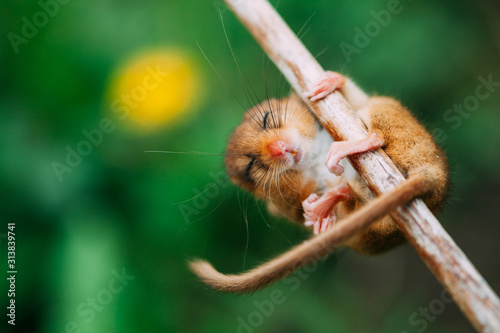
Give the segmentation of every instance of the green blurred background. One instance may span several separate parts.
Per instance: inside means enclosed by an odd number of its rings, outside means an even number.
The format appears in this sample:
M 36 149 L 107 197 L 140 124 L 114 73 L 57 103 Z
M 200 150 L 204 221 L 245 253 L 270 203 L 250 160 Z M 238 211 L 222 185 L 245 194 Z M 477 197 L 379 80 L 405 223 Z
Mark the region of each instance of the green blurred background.
M 222 177 L 223 161 L 219 156 L 143 153 L 150 150 L 222 153 L 227 139 L 244 112 L 237 99 L 246 107 L 245 87 L 253 87 L 260 100 L 267 95 L 286 94 L 276 69 L 267 70 L 268 62 L 259 46 L 226 8 L 217 1 L 181 0 L 145 1 L 91 0 L 60 3 L 57 12 L 44 23 L 40 13 L 38 33 L 20 43 L 23 26 L 43 9 L 34 1 L 4 1 L 0 4 L 2 37 L 0 44 L 1 227 L 0 231 L 2 270 L 2 332 L 430 332 L 470 332 L 474 330 L 455 305 L 443 302 L 442 288 L 408 244 L 380 257 L 364 257 L 345 249 L 292 278 L 247 297 L 217 293 L 202 285 L 186 268 L 186 260 L 196 257 L 207 258 L 222 272 L 238 272 L 256 265 L 310 236 L 293 224 L 268 217 L 262 206 L 232 185 L 211 187 L 208 192 L 196 195 Z M 461 114 L 448 110 L 474 96 L 480 76 L 500 82 L 500 7 L 497 1 L 401 1 L 402 11 L 348 61 L 340 48 L 342 42 L 354 45 L 355 29 L 375 20 L 370 12 L 384 10 L 391 0 L 319 1 L 281 0 L 278 10 L 296 33 L 302 28 L 304 43 L 324 67 L 351 75 L 365 90 L 398 97 L 433 131 L 437 129 L 452 166 L 453 190 L 447 209 L 439 219 L 497 293 L 500 289 L 498 202 L 500 179 L 500 91 L 493 90 L 473 111 Z M 169 91 L 147 96 L 129 110 L 134 117 L 121 118 L 113 107 L 115 82 L 129 79 L 132 89 L 141 81 L 124 71 L 130 63 L 160 52 L 168 60 L 171 54 L 181 54 L 189 71 L 165 78 L 172 87 L 190 87 L 182 98 L 195 102 L 152 117 L 147 126 L 137 124 L 150 105 L 160 107 L 181 95 Z M 72 170 L 57 176 L 53 162 L 65 164 L 68 144 L 74 150 L 86 138 L 83 132 L 98 129 L 103 119 L 109 119 L 113 127 Z M 7 223 L 16 223 L 16 327 L 7 324 Z M 223 33 L 219 12 L 224 19 L 228 36 L 246 78 L 242 82 Z M 220 78 L 200 51 L 200 47 L 220 74 Z

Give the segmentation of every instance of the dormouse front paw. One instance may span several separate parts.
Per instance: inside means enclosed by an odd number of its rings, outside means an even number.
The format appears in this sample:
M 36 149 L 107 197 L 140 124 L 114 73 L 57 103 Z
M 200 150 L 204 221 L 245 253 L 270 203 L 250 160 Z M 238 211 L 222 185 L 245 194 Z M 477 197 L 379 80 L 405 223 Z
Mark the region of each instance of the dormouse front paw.
M 379 148 L 384 144 L 383 140 L 375 133 L 371 133 L 364 139 L 353 141 L 337 141 L 332 143 L 328 152 L 326 160 L 326 166 L 330 171 L 338 176 L 343 173 L 344 169 L 339 163 L 344 157 L 351 155 L 368 151 Z
M 303 94 L 307 97 L 312 101 L 316 101 L 320 100 L 324 98 L 334 91 L 340 89 L 344 86 L 345 82 L 345 77 L 337 72 L 327 71 L 324 75 L 314 86 L 312 90 Z

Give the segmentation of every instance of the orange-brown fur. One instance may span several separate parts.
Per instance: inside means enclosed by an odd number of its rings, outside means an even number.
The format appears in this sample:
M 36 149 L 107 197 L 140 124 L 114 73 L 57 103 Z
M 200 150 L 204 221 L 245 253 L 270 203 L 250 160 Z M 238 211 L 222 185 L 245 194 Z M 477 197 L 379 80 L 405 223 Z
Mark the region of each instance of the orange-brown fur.
M 239 171 L 245 168 L 246 158 L 232 154 L 253 154 L 261 156 L 263 164 L 273 164 L 266 147 L 270 140 L 280 133 L 278 129 L 275 133 L 263 133 L 254 118 L 261 117 L 261 110 L 274 109 L 281 109 L 280 118 L 284 123 L 287 117 L 294 117 L 293 124 L 302 134 L 313 137 L 316 133 L 315 119 L 305 106 L 293 95 L 290 99 L 266 101 L 247 111 L 241 125 L 235 129 L 229 141 L 225 163 L 229 174 L 236 174 L 232 179 L 236 184 L 251 192 L 258 198 L 267 201 L 272 214 L 285 217 L 300 224 L 304 223 L 302 201 L 314 192 L 318 192 L 319 185 L 312 179 L 305 178 L 299 170 L 292 170 L 281 176 L 278 182 L 268 182 L 267 186 L 258 186 L 253 182 L 248 182 Z M 424 174 L 429 181 L 425 193 L 422 197 L 431 210 L 436 213 L 444 201 L 448 190 L 448 175 L 445 155 L 422 125 L 396 100 L 386 97 L 373 97 L 368 100 L 368 104 L 360 111 L 360 115 L 370 131 L 375 132 L 384 140 L 384 149 L 405 176 L 420 173 Z M 346 244 L 359 252 L 371 254 L 383 252 L 403 242 L 404 238 L 394 222 L 387 216 L 374 223 L 362 233 L 354 237 Z M 336 213 L 339 219 L 358 209 L 373 197 L 365 184 L 358 180 L 350 182 L 353 189 L 350 201 L 340 203 L 336 208 Z M 270 177 L 267 170 L 259 170 L 256 177 Z
M 270 122 L 280 122 L 286 126 L 290 126 L 291 121 L 302 135 L 312 138 L 316 135 L 316 120 L 303 103 L 297 97 L 293 96 L 288 99 L 277 100 L 273 99 L 264 102 L 248 110 L 245 114 L 242 122 L 234 131 L 229 140 L 226 152 L 225 164 L 228 173 L 235 184 L 250 192 L 256 197 L 267 202 L 269 210 L 276 215 L 284 216 L 293 221 L 301 223 L 303 219 L 302 201 L 318 188 L 318 184 L 312 179 L 304 179 L 301 172 L 297 170 L 290 170 L 279 176 L 279 181 L 273 181 L 272 176 L 267 167 L 273 167 L 273 161 L 266 149 L 272 139 L 279 135 L 281 131 L 277 129 L 269 131 L 263 131 L 257 119 L 262 118 L 262 111 L 271 109 L 276 110 L 276 117 Z M 254 169 L 251 176 L 260 180 L 260 184 L 248 180 L 244 172 L 251 158 L 247 156 L 259 156 L 259 163 L 265 165 Z
M 405 189 L 404 196 L 395 191 L 384 196 L 386 201 L 379 199 L 373 200 L 373 195 L 366 185 L 359 177 L 349 180 L 351 195 L 349 200 L 338 204 L 334 210 L 340 224 L 357 216 L 366 216 L 373 219 L 375 215 L 370 215 L 363 206 L 373 207 L 378 201 L 377 211 L 386 213 L 376 215 L 377 220 L 348 239 L 341 239 L 342 243 L 362 253 L 371 254 L 386 251 L 403 242 L 405 238 L 395 223 L 387 214 L 391 206 L 387 202 L 398 202 L 410 198 L 408 188 L 413 190 L 412 197 L 419 195 L 434 213 L 440 209 L 447 195 L 449 185 L 447 160 L 443 152 L 422 125 L 396 100 L 386 97 L 375 97 L 369 98 L 348 79 L 343 92 L 351 104 L 361 106 L 361 110 L 356 110 L 370 132 L 376 132 L 384 141 L 383 148 L 403 174 L 413 180 Z M 321 194 L 336 183 L 320 184 L 313 178 L 305 176 L 305 170 L 289 169 L 279 164 L 269 156 L 268 144 L 288 126 L 294 126 L 305 138 L 314 137 L 317 133 L 316 121 L 305 105 L 294 95 L 287 99 L 266 101 L 247 111 L 240 126 L 236 128 L 229 141 L 225 163 L 228 172 L 234 183 L 251 192 L 258 198 L 267 202 L 270 212 L 287 218 L 300 224 L 304 222 L 302 203 L 311 193 Z M 246 292 L 259 289 L 295 269 L 308 260 L 314 248 L 299 246 L 274 260 L 241 276 L 224 276 L 217 272 L 206 262 L 193 263 L 191 268 L 209 284 L 220 290 Z M 274 110 L 276 114 L 274 118 L 275 128 L 264 130 L 258 121 L 268 110 Z M 252 166 L 250 173 L 245 173 L 252 158 L 257 158 L 259 167 Z M 336 184 L 343 182 L 341 177 Z M 324 245 L 330 248 L 334 244 Z
M 360 115 L 371 132 L 376 132 L 384 141 L 384 150 L 400 170 L 406 177 L 419 174 L 424 175 L 426 180 L 425 185 L 421 190 L 420 196 L 433 213 L 437 213 L 444 203 L 449 189 L 449 183 L 447 159 L 443 151 L 437 146 L 432 137 L 418 121 L 396 100 L 386 97 L 373 97 L 369 101 L 365 112 L 361 111 Z M 360 234 L 350 240 L 348 245 L 364 253 L 378 253 L 388 250 L 404 241 L 404 237 L 392 219 L 388 216 L 372 224 Z

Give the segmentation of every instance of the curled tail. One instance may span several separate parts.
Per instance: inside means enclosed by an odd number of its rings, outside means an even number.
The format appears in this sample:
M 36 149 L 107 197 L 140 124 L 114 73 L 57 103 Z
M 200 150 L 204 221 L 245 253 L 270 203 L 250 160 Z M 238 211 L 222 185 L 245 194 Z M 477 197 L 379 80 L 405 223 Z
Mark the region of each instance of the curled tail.
M 382 217 L 394 209 L 421 194 L 425 178 L 420 175 L 414 175 L 391 191 L 371 201 L 363 207 L 350 215 L 328 230 L 298 245 L 274 259 L 260 266 L 238 275 L 228 275 L 220 273 L 207 261 L 199 260 L 190 262 L 190 267 L 193 272 L 200 277 L 202 281 L 217 290 L 234 293 L 249 293 L 262 289 L 292 273 L 299 268 L 322 257 L 330 254 L 337 247 L 346 241 L 358 231 L 372 222 Z

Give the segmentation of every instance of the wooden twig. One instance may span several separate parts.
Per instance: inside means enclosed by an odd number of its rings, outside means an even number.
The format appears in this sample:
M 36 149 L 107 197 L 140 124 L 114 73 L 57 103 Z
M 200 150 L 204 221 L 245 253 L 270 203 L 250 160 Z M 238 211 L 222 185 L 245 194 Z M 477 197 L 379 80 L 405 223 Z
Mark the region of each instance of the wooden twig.
M 340 93 L 334 93 L 318 103 L 313 104 L 304 96 L 304 92 L 311 90 L 314 83 L 325 73 L 322 68 L 286 24 L 270 4 L 265 0 L 225 0 L 231 9 L 250 32 L 291 84 L 298 95 L 309 105 L 322 124 L 330 133 L 335 140 L 358 140 L 367 136 L 367 132 L 362 123 Z M 391 213 L 391 215 L 412 245 L 436 277 L 443 284 L 475 328 L 481 332 L 500 332 L 500 302 L 497 296 L 460 249 L 442 227 L 439 222 L 421 200 L 417 199 Z M 397 184 L 404 180 L 403 176 L 382 149 L 350 157 L 350 162 L 374 193 L 379 195 L 395 188 Z

